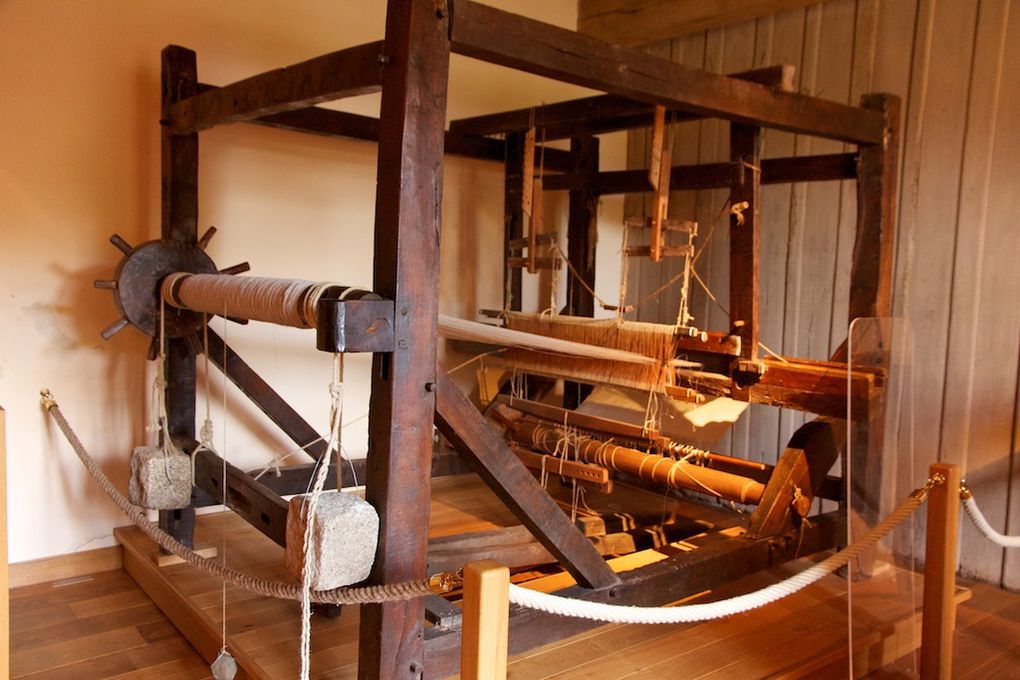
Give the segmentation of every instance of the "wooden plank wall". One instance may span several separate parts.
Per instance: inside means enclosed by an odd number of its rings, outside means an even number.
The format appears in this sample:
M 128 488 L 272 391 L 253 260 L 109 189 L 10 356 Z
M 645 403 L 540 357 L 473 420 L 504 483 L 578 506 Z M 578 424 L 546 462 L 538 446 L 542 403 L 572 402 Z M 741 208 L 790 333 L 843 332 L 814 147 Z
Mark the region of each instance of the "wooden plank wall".
M 834 0 L 659 42 L 644 49 L 711 71 L 728 72 L 783 62 L 797 66 L 800 91 L 843 102 L 856 103 L 863 92 L 886 91 L 902 96 L 904 117 L 896 275 L 896 311 L 912 323 L 916 342 L 913 383 L 917 477 L 934 460 L 960 463 L 990 521 L 999 529 L 1020 533 L 1020 371 L 1020 274 L 1015 261 L 1020 248 L 1020 4 L 1004 0 Z M 764 186 L 763 191 L 762 342 L 782 354 L 823 359 L 846 337 L 847 285 L 856 207 L 852 182 Z M 676 217 L 695 217 L 701 224 L 702 253 L 697 268 L 719 300 L 727 301 L 727 231 L 722 225 L 704 241 L 726 198 L 726 191 L 675 194 L 670 208 Z M 805 415 L 752 406 L 719 448 L 771 462 Z M 1008 555 L 983 539 L 966 520 L 962 526 L 961 573 L 1012 588 L 1020 588 L 1020 554 Z M 673 154 L 677 163 L 720 162 L 728 155 L 726 124 L 706 120 L 681 127 Z M 764 157 L 828 153 L 846 150 L 842 144 L 769 130 L 765 137 Z M 630 299 L 639 299 L 668 281 L 674 269 L 634 262 L 629 274 Z M 693 309 L 699 326 L 722 330 L 728 325 L 724 312 L 696 288 Z M 672 290 L 634 312 L 635 319 L 673 322 L 678 294 Z M 628 142 L 628 162 L 635 167 L 646 164 L 648 134 L 636 131 Z M 626 214 L 636 214 L 645 208 L 641 196 L 628 198 Z

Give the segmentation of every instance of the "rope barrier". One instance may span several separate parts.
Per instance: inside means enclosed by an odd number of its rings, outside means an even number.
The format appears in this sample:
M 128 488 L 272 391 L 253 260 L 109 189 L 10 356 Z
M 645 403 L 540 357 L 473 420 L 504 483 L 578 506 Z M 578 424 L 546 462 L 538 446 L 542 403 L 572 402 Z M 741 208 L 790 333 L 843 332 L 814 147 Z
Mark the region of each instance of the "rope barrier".
M 724 617 L 758 608 L 788 596 L 819 580 L 824 576 L 835 571 L 874 546 L 926 501 L 928 488 L 940 481 L 930 479 L 922 489 L 916 490 L 895 510 L 861 539 L 842 551 L 790 578 L 757 591 L 716 602 L 675 607 L 647 607 L 616 605 L 573 599 L 530 590 L 510 583 L 509 599 L 511 603 L 557 615 L 594 620 L 602 622 L 630 624 L 668 624 L 697 622 Z
M 90 475 L 133 523 L 166 551 L 179 557 L 190 565 L 213 575 L 235 586 L 262 596 L 301 601 L 302 586 L 260 578 L 228 567 L 214 560 L 204 558 L 179 542 L 150 521 L 140 509 L 134 506 L 121 494 L 93 460 L 62 413 L 49 390 L 42 390 L 42 405 L 56 423 Z M 361 604 L 397 601 L 449 592 L 460 585 L 462 578 L 460 572 L 440 572 L 427 579 L 397 583 L 358 587 L 349 587 L 312 592 L 312 602 L 331 604 Z
M 1014 536 L 1001 534 L 992 527 L 980 510 L 970 490 L 965 484 L 961 483 L 960 495 L 964 509 L 982 535 L 997 545 L 1004 548 L 1020 548 L 1020 536 Z

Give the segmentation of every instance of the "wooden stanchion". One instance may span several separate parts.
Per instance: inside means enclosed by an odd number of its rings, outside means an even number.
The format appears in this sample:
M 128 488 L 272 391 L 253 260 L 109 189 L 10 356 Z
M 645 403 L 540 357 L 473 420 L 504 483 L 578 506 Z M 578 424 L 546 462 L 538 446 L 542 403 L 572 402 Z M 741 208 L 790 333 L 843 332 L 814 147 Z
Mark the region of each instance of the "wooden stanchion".
M 940 477 L 944 481 L 931 486 L 928 497 L 921 655 L 921 680 L 948 680 L 952 674 L 953 638 L 956 617 L 955 584 L 959 515 L 960 471 L 957 465 L 938 463 L 930 466 L 930 479 L 935 480 Z
M 0 679 L 5 680 L 9 675 L 9 636 L 10 626 L 9 613 L 7 526 L 6 471 L 5 418 L 5 410 L 0 406 L 0 556 L 4 560 L 0 565 Z
M 483 560 L 467 564 L 464 569 L 464 585 L 461 666 L 461 680 L 502 680 L 506 678 L 508 649 L 509 579 L 510 573 L 508 568 L 492 560 Z

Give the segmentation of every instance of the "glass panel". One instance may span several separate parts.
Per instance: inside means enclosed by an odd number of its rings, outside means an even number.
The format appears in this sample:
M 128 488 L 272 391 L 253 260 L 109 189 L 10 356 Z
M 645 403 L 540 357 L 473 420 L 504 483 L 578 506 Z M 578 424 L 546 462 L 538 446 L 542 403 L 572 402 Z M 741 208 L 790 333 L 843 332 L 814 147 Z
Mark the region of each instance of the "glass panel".
M 862 538 L 904 501 L 913 490 L 923 484 L 929 460 L 920 460 L 914 449 L 914 427 L 912 371 L 913 349 L 909 325 L 901 319 L 864 318 L 853 321 L 848 338 L 848 387 L 847 454 L 844 472 L 848 514 L 847 540 L 850 545 Z M 923 511 L 919 511 L 898 526 L 875 547 L 851 563 L 846 570 L 848 628 L 851 652 L 848 667 L 849 677 L 859 677 L 893 663 L 899 677 L 919 677 L 915 651 L 919 648 L 922 581 L 917 556 L 923 554 Z

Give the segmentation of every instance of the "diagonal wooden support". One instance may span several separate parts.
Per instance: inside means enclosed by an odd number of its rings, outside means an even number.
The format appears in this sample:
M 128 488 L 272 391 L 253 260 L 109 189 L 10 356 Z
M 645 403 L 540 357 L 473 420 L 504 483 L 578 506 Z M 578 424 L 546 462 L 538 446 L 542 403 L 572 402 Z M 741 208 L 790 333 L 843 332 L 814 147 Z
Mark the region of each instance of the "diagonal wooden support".
M 211 329 L 207 330 L 209 359 L 266 415 L 290 438 L 313 458 L 318 459 L 324 454 L 326 445 L 319 433 L 274 390 L 231 348 Z
M 595 549 L 539 484 L 525 466 L 444 371 L 438 370 L 437 381 L 435 424 L 459 453 L 470 461 L 484 481 L 545 547 L 552 553 L 580 584 L 589 588 L 606 588 L 620 581 Z

